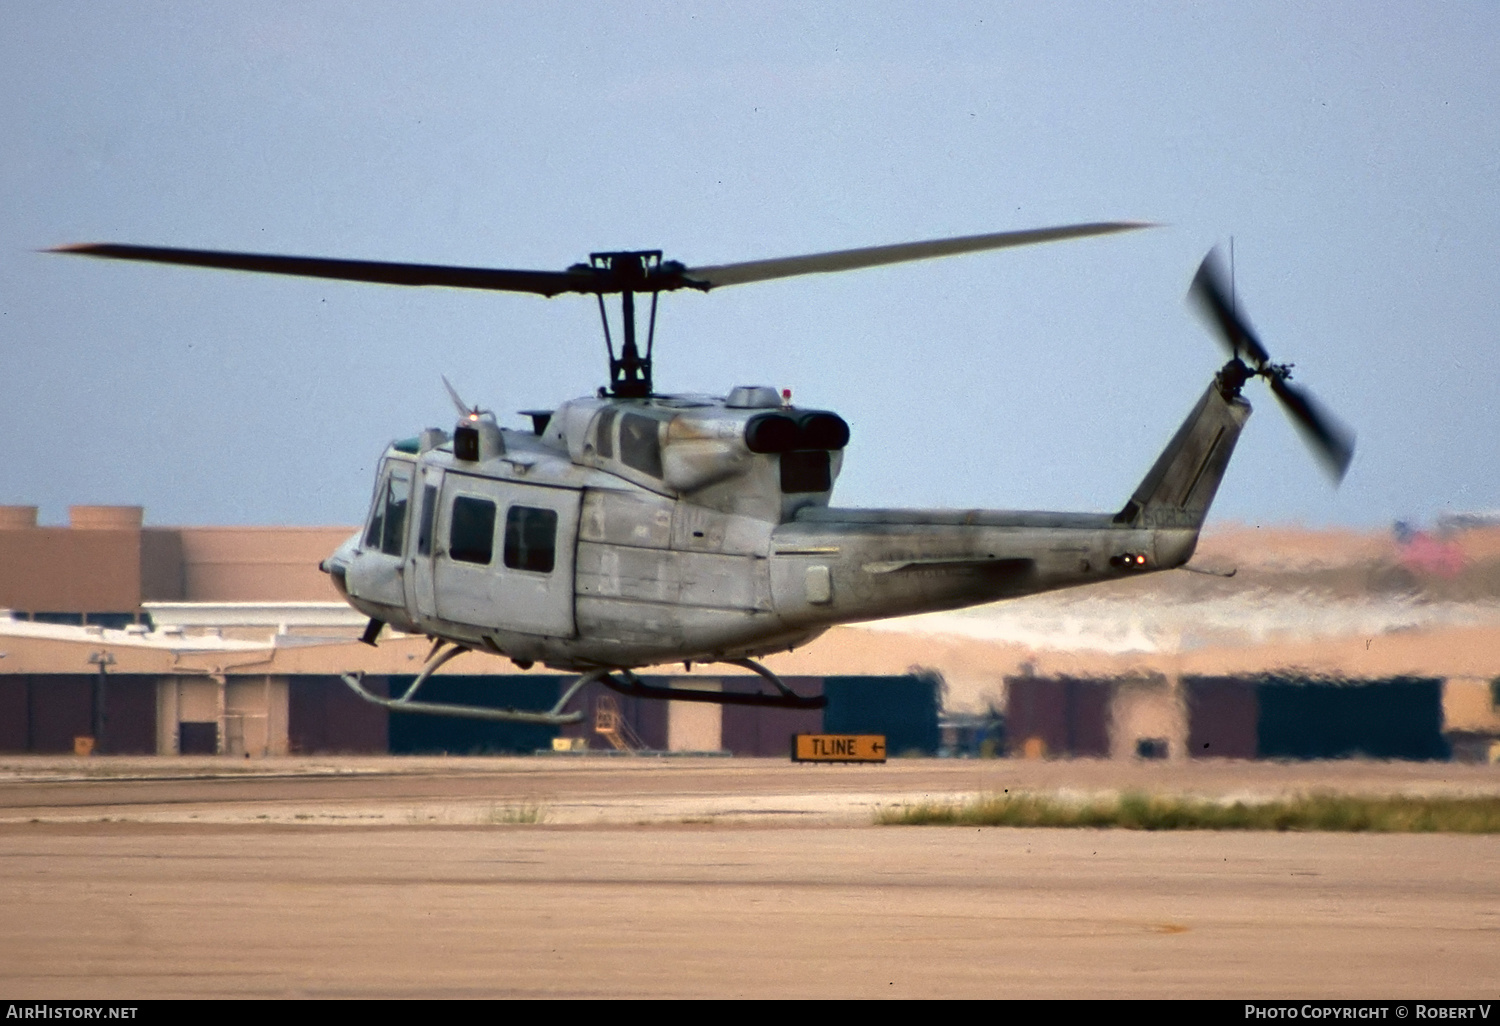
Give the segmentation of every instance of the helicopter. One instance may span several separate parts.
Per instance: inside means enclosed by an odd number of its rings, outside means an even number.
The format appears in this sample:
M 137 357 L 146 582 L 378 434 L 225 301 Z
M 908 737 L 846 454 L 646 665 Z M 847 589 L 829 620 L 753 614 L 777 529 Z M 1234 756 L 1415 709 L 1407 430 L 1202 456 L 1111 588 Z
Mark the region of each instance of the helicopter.
M 361 698 L 396 711 L 557 725 L 581 721 L 570 701 L 591 682 L 640 698 L 791 708 L 821 708 L 826 699 L 796 692 L 756 658 L 802 646 L 835 625 L 968 606 L 1177 568 L 1187 564 L 1251 408 L 1241 392 L 1251 379 L 1263 378 L 1337 483 L 1354 455 L 1354 435 L 1291 379 L 1291 364 L 1275 363 L 1241 312 L 1216 250 L 1206 256 L 1188 291 L 1230 355 L 1128 500 L 1114 513 L 840 508 L 830 504 L 851 432 L 833 411 L 799 407 L 772 386 L 736 386 L 722 395 L 658 394 L 652 374 L 658 299 L 664 291 L 700 290 L 1131 231 L 1152 225 L 1123 220 L 994 233 L 691 268 L 654 250 L 599 252 L 563 271 L 459 267 L 96 243 L 51 250 L 82 256 L 373 283 L 596 297 L 609 361 L 610 385 L 548 410 L 526 410 L 532 430 L 502 428 L 493 412 L 466 403 L 443 378 L 458 415 L 452 431 L 432 427 L 386 446 L 363 528 L 319 564 L 342 596 L 369 620 L 361 641 L 375 646 L 385 627 L 430 638 L 433 647 L 412 683 L 397 697 L 376 695 L 355 672 L 342 678 Z M 548 711 L 420 701 L 420 688 L 444 664 L 471 650 L 578 674 Z M 773 690 L 723 691 L 645 684 L 637 670 L 678 662 L 733 665 L 760 675 Z M 636 298 L 651 296 L 643 353 L 637 328 Z M 605 296 L 620 297 L 618 354 Z

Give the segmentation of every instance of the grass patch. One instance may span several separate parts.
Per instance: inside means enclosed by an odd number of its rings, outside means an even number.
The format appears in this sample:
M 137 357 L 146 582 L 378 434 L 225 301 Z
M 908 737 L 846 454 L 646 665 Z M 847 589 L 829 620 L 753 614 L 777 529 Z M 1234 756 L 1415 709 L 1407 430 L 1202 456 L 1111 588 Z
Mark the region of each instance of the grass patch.
M 1370 797 L 1315 794 L 1259 803 L 1223 803 L 1202 799 L 1127 793 L 1118 796 L 1075 801 L 1041 795 L 988 795 L 962 804 L 922 803 L 880 811 L 876 824 L 1094 828 L 1116 828 L 1140 830 L 1258 830 L 1405 833 L 1500 833 L 1500 797 Z
M 546 818 L 546 807 L 540 804 L 527 802 L 515 805 L 491 806 L 485 818 L 486 823 L 497 825 L 518 825 L 543 823 Z

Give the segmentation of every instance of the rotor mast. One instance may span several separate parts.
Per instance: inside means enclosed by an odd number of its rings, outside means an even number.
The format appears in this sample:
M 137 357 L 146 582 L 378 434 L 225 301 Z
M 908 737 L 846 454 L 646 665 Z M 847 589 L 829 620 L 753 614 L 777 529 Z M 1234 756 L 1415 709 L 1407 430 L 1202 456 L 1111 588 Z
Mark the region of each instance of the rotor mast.
M 596 272 L 609 277 L 618 288 L 621 298 L 621 316 L 622 344 L 620 356 L 616 358 L 602 289 L 596 293 L 609 357 L 611 376 L 610 393 L 617 398 L 644 398 L 653 394 L 652 355 L 659 285 L 647 279 L 661 268 L 662 250 L 591 253 L 589 266 Z M 637 344 L 635 293 L 642 290 L 651 292 L 651 305 L 645 355 L 641 355 Z

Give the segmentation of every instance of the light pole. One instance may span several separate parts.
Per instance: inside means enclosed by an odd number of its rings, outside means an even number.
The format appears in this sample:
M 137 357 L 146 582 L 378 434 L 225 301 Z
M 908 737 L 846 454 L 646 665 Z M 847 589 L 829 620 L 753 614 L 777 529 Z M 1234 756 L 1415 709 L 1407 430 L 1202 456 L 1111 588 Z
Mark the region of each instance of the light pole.
M 104 735 L 107 675 L 106 667 L 115 663 L 113 655 L 107 651 L 100 651 L 89 654 L 88 663 L 97 666 L 98 670 L 92 693 L 92 729 L 96 753 L 103 750 L 104 744 Z

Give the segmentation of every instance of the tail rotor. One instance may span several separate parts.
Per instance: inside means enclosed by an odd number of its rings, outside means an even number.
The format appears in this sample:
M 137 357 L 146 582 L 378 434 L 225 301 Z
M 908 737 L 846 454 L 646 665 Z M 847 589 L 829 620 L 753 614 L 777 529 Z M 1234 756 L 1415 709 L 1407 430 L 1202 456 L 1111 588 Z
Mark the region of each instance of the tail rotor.
M 1189 296 L 1232 356 L 1220 374 L 1221 387 L 1236 396 L 1244 383 L 1253 377 L 1263 377 L 1324 468 L 1337 484 L 1343 479 L 1353 458 L 1355 433 L 1332 415 L 1304 388 L 1291 384 L 1292 364 L 1273 363 L 1269 353 L 1240 311 L 1226 280 L 1219 253 L 1216 248 L 1206 256 L 1192 282 Z

